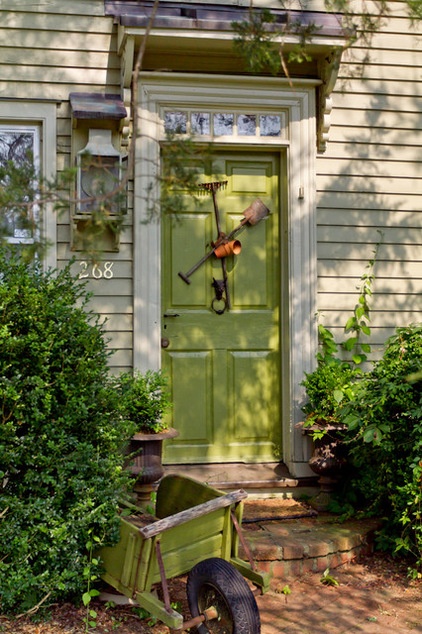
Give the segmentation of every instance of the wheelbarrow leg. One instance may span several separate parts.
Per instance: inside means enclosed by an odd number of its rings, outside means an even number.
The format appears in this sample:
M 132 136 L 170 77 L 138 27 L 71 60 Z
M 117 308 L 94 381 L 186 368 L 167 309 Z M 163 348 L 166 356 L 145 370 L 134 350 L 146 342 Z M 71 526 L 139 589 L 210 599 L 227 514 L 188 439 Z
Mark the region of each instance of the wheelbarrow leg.
M 155 545 L 157 561 L 159 568 L 162 587 L 163 593 L 164 604 L 166 611 L 171 612 L 171 606 L 169 593 L 167 580 L 165 572 L 164 564 L 161 551 L 160 541 L 158 539 Z

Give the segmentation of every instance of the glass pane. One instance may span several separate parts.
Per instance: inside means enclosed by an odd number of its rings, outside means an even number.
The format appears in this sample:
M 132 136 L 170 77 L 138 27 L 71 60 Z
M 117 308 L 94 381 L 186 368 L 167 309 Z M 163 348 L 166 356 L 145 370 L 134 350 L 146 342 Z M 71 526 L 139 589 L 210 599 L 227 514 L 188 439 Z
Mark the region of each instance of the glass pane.
M 170 132 L 183 134 L 187 132 L 187 114 L 183 112 L 166 112 L 164 122 L 165 131 Z
M 234 120 L 234 116 L 235 115 L 231 114 L 218 113 L 214 115 L 214 134 L 217 136 L 229 135 L 233 135 Z
M 116 188 L 119 181 L 120 171 L 120 163 L 114 157 L 108 156 L 88 156 L 82 158 L 81 162 L 80 181 L 80 200 L 78 204 L 78 211 L 91 213 L 98 205 L 96 198 L 104 196 L 109 196 Z M 119 203 L 118 196 L 112 196 L 107 200 L 106 204 L 110 212 L 117 213 L 120 207 Z
M 242 115 L 244 114 L 238 116 L 238 134 L 240 135 L 255 136 L 256 132 L 256 115 Z
M 0 166 L 4 168 L 11 161 L 17 168 L 22 168 L 21 185 L 27 193 L 21 193 L 21 203 L 32 203 L 34 198 L 34 175 L 33 171 L 35 148 L 35 136 L 33 132 L 27 130 L 23 131 L 4 128 L 0 130 Z M 28 208 L 24 206 L 14 207 L 13 204 L 3 207 L 0 222 L 0 233 L 12 239 L 30 238 L 32 234 L 32 223 L 28 214 Z M 4 187 L 8 187 L 9 181 L 7 174 L 0 183 Z M 34 215 L 36 208 L 30 204 L 29 208 Z M 24 170 L 25 166 L 30 169 Z
M 0 164 L 3 168 L 9 160 L 18 166 L 22 166 L 25 164 L 31 164 L 33 161 L 34 147 L 34 135 L 30 132 L 26 132 L 6 130 L 0 130 Z
M 268 136 L 277 137 L 281 136 L 281 119 L 279 115 L 260 115 L 260 132 L 261 136 Z
M 203 113 L 195 112 L 191 114 L 191 130 L 193 134 L 208 135 L 210 134 L 210 113 Z

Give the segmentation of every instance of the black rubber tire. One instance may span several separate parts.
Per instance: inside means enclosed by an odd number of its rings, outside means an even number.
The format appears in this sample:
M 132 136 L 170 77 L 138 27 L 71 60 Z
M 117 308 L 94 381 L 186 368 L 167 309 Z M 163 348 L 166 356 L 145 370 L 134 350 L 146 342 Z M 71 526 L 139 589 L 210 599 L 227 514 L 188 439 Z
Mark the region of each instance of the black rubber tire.
M 261 629 L 259 613 L 255 598 L 248 584 L 239 571 L 232 565 L 223 559 L 217 558 L 211 558 L 198 563 L 189 573 L 187 583 L 187 596 L 190 610 L 192 617 L 198 616 L 203 613 L 205 609 L 212 606 L 216 607 L 219 615 L 218 619 L 214 619 L 197 626 L 197 631 L 201 634 L 260 634 Z

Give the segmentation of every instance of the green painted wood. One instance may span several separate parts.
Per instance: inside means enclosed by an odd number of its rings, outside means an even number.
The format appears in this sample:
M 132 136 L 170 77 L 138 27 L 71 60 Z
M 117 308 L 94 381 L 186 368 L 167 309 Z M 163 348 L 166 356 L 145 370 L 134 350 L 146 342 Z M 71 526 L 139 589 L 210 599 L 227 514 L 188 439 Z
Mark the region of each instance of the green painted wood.
M 102 576 L 104 580 L 120 592 L 126 596 L 131 597 L 133 593 L 134 583 L 134 562 L 141 560 L 142 550 L 148 551 L 150 545 L 138 537 L 138 532 L 135 526 L 126 520 L 121 519 L 120 524 L 120 538 L 119 542 L 116 546 L 102 548 L 99 554 L 105 570 Z M 148 552 L 144 552 L 144 556 L 148 556 Z
M 240 518 L 241 507 L 246 494 L 242 489 L 225 494 L 205 484 L 184 476 L 168 475 L 161 482 L 157 495 L 158 506 L 165 515 L 160 519 L 150 522 L 141 514 L 135 514 L 121 520 L 120 529 L 120 541 L 116 546 L 104 548 L 99 552 L 106 570 L 104 579 L 128 597 L 139 591 L 150 591 L 154 584 L 161 581 L 156 549 L 158 542 L 164 564 L 166 579 L 188 572 L 197 563 L 210 557 L 221 557 L 227 560 L 237 554 L 232 548 L 234 528 L 232 524 L 230 513 L 233 508 Z
M 206 484 L 185 476 L 180 476 L 176 474 L 172 474 L 164 477 L 160 482 L 157 493 L 155 512 L 158 518 L 163 518 L 175 514 L 223 495 L 223 493 L 212 487 Z
M 179 437 L 165 446 L 165 461 L 174 463 L 228 461 L 269 461 L 278 458 L 281 450 L 280 381 L 280 308 L 279 185 L 279 161 L 276 154 L 264 153 L 229 152 L 216 154 L 215 160 L 204 168 L 203 181 L 228 180 L 227 188 L 219 191 L 217 197 L 223 231 L 228 233 L 242 221 L 243 212 L 258 196 L 271 211 L 270 215 L 255 226 L 245 228 L 238 237 L 243 246 L 240 255 L 226 259 L 232 309 L 219 316 L 211 310 L 213 295 L 212 279 L 222 279 L 221 261 L 213 256 L 192 275 L 190 286 L 178 277 L 178 271 L 186 272 L 206 253 L 212 240 L 217 237 L 212 198 L 208 193 L 187 201 L 187 210 L 176 217 L 171 212 L 163 218 L 162 308 L 163 312 L 162 334 L 169 340 L 169 348 L 163 349 L 162 363 L 170 378 L 173 400 L 172 423 L 180 432 Z M 178 313 L 178 317 L 163 317 L 170 313 Z
M 255 584 L 266 589 L 269 583 L 268 576 L 262 575 L 237 557 L 237 536 L 231 515 L 232 509 L 241 522 L 244 491 L 240 490 L 225 494 L 204 484 L 186 477 L 169 475 L 162 482 L 158 491 L 158 499 L 173 496 L 170 504 L 161 504 L 162 510 L 171 514 L 152 522 L 130 505 L 134 514 L 125 519 L 121 518 L 120 541 L 116 546 L 101 549 L 99 553 L 105 568 L 103 579 L 127 597 L 131 597 L 172 629 L 181 629 L 182 617 L 176 610 L 167 611 L 162 601 L 158 599 L 152 591 L 154 585 L 163 581 L 163 576 L 167 580 L 189 572 L 196 564 L 211 557 L 220 557 L 230 562 Z M 196 495 L 198 504 L 186 507 L 192 497 Z M 164 570 L 160 569 L 158 549 L 161 555 Z M 171 513 L 175 508 L 180 509 L 176 514 Z M 147 532 L 155 526 L 161 530 L 151 530 Z
M 194 566 L 198 563 L 211 557 L 222 557 L 222 530 L 218 533 L 213 535 L 209 535 L 202 540 L 192 539 L 192 532 L 190 541 L 185 540 L 184 544 L 177 549 L 166 552 L 164 559 L 165 574 L 168 579 L 187 573 Z M 145 589 L 149 589 L 152 584 L 160 582 L 160 574 L 156 558 L 151 559 L 151 565 Z M 194 530 L 190 526 L 189 531 Z
M 261 588 L 262 594 L 269 590 L 270 586 L 271 576 L 269 573 L 263 572 L 257 570 L 253 570 L 249 564 L 238 558 L 233 557 L 230 561 L 235 568 L 237 568 L 242 575 L 250 580 L 252 583 Z
M 171 629 L 180 630 L 183 624 L 183 616 L 174 610 L 167 611 L 163 602 L 158 597 L 151 593 L 147 592 L 136 592 L 135 598 L 139 605 L 149 612 L 164 623 Z

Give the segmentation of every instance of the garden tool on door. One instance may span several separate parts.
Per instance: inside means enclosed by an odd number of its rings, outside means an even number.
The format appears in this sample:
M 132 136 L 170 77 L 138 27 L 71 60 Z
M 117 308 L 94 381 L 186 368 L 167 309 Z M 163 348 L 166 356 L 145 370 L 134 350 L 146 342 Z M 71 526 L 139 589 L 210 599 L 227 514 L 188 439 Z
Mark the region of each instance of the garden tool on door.
M 200 187 L 212 192 L 218 235 L 217 240 L 212 243 L 212 249 L 208 252 L 186 273 L 179 272 L 178 274 L 185 283 L 190 284 L 190 276 L 205 263 L 213 254 L 222 259 L 223 277 L 227 281 L 227 275 L 225 261 L 225 256 L 233 254 L 237 255 L 241 250 L 241 245 L 240 241 L 235 239 L 236 235 L 245 228 L 246 225 L 254 226 L 271 212 L 258 197 L 243 212 L 244 219 L 227 235 L 221 231 L 219 212 L 216 197 L 216 193 L 222 186 L 226 186 L 227 181 L 200 184 Z M 222 299 L 221 284 L 214 280 L 213 285 L 216 290 L 216 296 L 213 301 Z M 230 308 L 230 300 L 228 294 L 228 286 L 226 281 L 224 285 L 226 297 L 227 307 Z M 217 314 L 222 314 L 223 310 Z
M 216 292 L 212 305 L 213 310 L 218 314 L 222 314 L 227 309 L 231 307 L 227 275 L 226 256 L 227 254 L 223 248 L 218 255 L 217 250 L 226 243 L 226 236 L 222 231 L 219 211 L 217 202 L 216 193 L 218 190 L 227 186 L 227 181 L 215 181 L 208 183 L 202 183 L 198 186 L 212 194 L 217 233 L 217 240 L 212 244 L 214 252 L 221 260 L 223 281 L 213 279 L 213 286 Z M 222 304 L 218 309 L 217 304 L 222 301 Z M 216 245 L 220 240 L 218 248 Z M 224 295 L 222 291 L 224 288 Z

